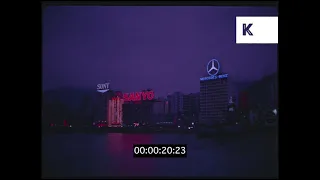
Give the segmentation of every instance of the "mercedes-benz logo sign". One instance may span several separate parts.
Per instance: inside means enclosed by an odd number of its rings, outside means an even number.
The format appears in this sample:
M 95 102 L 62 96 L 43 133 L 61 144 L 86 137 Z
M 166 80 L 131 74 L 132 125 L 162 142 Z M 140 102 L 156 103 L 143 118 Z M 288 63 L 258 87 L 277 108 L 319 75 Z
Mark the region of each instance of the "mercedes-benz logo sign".
M 220 65 L 218 61 L 219 60 L 213 59 L 209 61 L 207 65 L 207 70 L 208 74 L 212 76 L 216 75 L 219 71 L 220 69 Z

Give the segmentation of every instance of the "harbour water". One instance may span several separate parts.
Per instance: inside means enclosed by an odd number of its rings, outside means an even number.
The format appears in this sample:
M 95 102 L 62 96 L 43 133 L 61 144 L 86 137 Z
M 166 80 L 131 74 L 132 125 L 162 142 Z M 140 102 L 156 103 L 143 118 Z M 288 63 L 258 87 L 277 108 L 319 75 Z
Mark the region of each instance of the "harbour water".
M 220 177 L 273 178 L 278 176 L 278 166 L 277 135 L 274 133 L 258 133 L 240 137 L 212 138 L 199 139 L 193 134 L 135 134 L 115 133 L 93 134 L 53 134 L 43 137 L 42 141 L 42 176 L 54 178 L 83 177 L 97 178 L 102 177 L 122 177 L 145 176 L 151 177 L 162 176 L 178 177 L 195 176 Z M 164 158 L 133 158 L 133 144 L 188 144 L 188 157 L 176 159 Z

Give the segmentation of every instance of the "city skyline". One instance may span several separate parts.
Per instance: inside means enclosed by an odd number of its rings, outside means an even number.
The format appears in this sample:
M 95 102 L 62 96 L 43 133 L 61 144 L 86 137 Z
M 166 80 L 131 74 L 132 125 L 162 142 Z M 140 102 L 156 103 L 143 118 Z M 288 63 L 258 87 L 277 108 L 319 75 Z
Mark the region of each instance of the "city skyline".
M 221 64 L 221 70 L 238 82 L 252 82 L 277 71 L 277 45 L 243 45 L 235 44 L 235 16 L 247 15 L 266 16 L 272 16 L 277 15 L 277 8 L 265 7 L 80 7 L 70 7 L 56 6 L 43 9 L 43 90 L 54 89 L 62 87 L 94 89 L 97 84 L 109 81 L 111 86 L 128 92 L 138 91 L 147 88 L 153 88 L 157 97 L 164 97 L 169 93 L 177 92 L 188 93 L 198 93 L 200 88 L 199 78 L 207 75 L 206 68 L 207 63 L 213 58 L 218 59 Z
M 93 87 L 89 88 L 79 88 L 71 87 L 65 86 L 67 87 L 60 87 L 53 89 L 44 90 L 45 94 L 47 92 L 54 92 L 62 90 L 63 91 L 77 91 L 75 90 L 83 91 L 87 93 L 93 94 L 94 93 L 100 93 L 102 92 L 98 92 L 96 88 Z M 239 83 L 239 86 L 237 86 L 237 92 L 244 91 L 250 86 L 255 84 L 255 83 L 259 82 L 264 79 L 271 76 L 275 73 L 270 74 L 272 75 L 268 75 L 264 76 L 257 80 L 251 82 L 247 82 Z M 167 94 L 161 95 L 157 94 L 157 92 L 155 92 L 155 99 L 162 98 L 166 98 L 169 96 L 174 94 L 175 93 L 181 93 L 184 95 L 199 94 L 200 92 L 200 88 L 198 91 L 194 92 L 183 92 L 179 91 L 169 92 Z M 130 92 L 115 88 L 112 88 L 111 86 L 110 90 L 116 92 L 129 93 L 142 91 L 143 89 Z M 143 88 L 146 89 L 153 89 L 151 88 Z

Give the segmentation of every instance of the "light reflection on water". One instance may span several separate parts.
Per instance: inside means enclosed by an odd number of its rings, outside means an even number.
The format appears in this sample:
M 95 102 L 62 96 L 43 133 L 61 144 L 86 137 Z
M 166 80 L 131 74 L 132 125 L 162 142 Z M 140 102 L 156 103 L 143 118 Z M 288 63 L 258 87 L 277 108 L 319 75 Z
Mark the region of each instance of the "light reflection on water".
M 274 150 L 275 141 L 268 137 L 256 137 L 252 138 L 228 140 L 222 145 L 210 139 L 196 139 L 194 135 L 164 134 L 131 134 L 111 133 L 102 135 L 94 134 L 69 134 L 48 136 L 43 139 L 43 176 L 77 177 L 86 176 L 96 177 L 97 176 L 201 176 L 269 176 L 277 176 L 277 159 Z M 165 158 L 161 159 L 145 158 L 141 159 L 137 158 L 133 158 L 133 144 L 188 144 L 188 157 L 175 159 Z

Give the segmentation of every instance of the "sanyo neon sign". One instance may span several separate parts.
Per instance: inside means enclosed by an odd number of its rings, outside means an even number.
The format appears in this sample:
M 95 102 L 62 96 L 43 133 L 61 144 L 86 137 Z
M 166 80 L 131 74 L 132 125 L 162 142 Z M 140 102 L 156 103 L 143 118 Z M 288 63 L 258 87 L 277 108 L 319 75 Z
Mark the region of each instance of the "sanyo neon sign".
M 104 93 L 108 91 L 109 91 L 109 87 L 110 83 L 105 83 L 103 84 L 98 84 L 97 87 L 97 92 Z
M 204 81 L 208 80 L 217 79 L 227 78 L 228 76 L 228 74 L 224 74 L 216 75 L 219 73 L 220 69 L 220 64 L 218 60 L 214 59 L 213 59 L 209 61 L 207 65 L 207 73 L 211 76 L 205 77 L 200 78 L 200 81 Z

